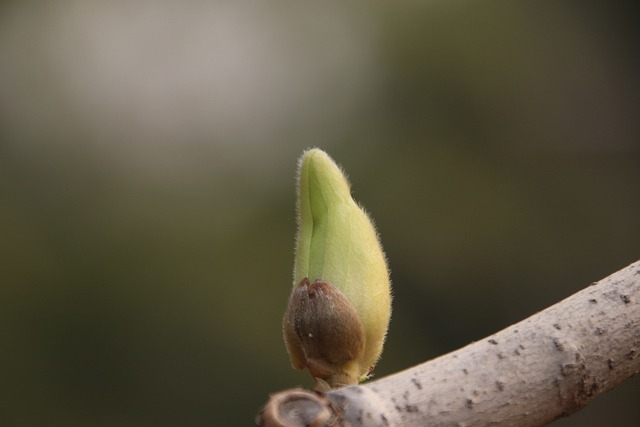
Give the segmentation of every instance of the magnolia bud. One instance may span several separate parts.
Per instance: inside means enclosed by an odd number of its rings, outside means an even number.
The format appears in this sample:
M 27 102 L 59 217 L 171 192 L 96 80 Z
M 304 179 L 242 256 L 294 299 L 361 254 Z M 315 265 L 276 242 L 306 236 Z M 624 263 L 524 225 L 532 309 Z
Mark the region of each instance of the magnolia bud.
M 326 153 L 317 148 L 304 153 L 299 164 L 298 187 L 298 229 L 293 289 L 284 318 L 284 337 L 293 367 L 299 369 L 307 368 L 320 387 L 327 385 L 333 387 L 355 384 L 366 377 L 373 368 L 381 353 L 390 317 L 391 307 L 390 280 L 385 258 L 372 222 L 367 215 L 352 199 L 348 182 L 339 168 Z

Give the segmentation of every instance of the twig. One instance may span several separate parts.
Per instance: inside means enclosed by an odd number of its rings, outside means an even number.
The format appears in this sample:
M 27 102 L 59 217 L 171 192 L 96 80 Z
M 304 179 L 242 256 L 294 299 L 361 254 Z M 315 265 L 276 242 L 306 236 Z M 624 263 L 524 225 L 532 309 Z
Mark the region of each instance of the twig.
M 480 341 L 448 354 L 406 370 L 366 384 L 334 390 L 325 394 L 297 389 L 289 390 L 273 395 L 258 417 L 258 424 L 265 426 L 468 426 L 504 425 L 543 426 L 556 419 L 576 412 L 597 396 L 613 388 L 640 371 L 640 260 L 541 312 Z

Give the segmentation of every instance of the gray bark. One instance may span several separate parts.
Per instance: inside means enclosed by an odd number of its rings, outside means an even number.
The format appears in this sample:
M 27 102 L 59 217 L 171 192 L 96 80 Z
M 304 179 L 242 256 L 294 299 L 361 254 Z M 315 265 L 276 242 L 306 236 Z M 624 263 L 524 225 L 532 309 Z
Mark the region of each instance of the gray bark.
M 512 425 L 523 426 L 542 426 L 558 418 L 572 414 L 597 396 L 611 389 L 640 371 L 640 260 L 541 312 L 480 341 L 448 354 L 379 380 L 322 393 L 297 389 L 285 391 L 271 397 L 257 421 L 266 426 L 464 426 Z

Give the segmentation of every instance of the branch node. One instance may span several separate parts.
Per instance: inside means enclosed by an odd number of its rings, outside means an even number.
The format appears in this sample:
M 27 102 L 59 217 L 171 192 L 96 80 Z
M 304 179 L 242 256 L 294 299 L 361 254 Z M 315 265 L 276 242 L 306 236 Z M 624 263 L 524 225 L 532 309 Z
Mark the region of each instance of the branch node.
M 331 409 L 329 402 L 323 393 L 309 391 L 301 389 L 292 389 L 272 395 L 270 399 L 256 419 L 256 425 L 263 427 L 301 427 L 305 426 L 316 427 L 320 427 L 333 425 L 335 420 L 335 415 Z

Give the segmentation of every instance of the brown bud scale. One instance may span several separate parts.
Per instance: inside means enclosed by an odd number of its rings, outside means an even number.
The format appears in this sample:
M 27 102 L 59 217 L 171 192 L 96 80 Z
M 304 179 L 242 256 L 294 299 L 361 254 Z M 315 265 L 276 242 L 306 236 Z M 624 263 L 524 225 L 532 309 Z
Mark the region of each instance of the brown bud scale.
M 284 323 L 285 337 L 294 367 L 300 369 L 307 368 L 314 378 L 324 380 L 332 387 L 358 383 L 358 378 L 354 376 L 351 364 L 361 359 L 365 348 L 365 337 L 363 327 L 355 309 L 341 291 L 329 283 L 318 279 L 312 283 L 305 277 L 292 291 Z

